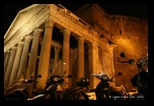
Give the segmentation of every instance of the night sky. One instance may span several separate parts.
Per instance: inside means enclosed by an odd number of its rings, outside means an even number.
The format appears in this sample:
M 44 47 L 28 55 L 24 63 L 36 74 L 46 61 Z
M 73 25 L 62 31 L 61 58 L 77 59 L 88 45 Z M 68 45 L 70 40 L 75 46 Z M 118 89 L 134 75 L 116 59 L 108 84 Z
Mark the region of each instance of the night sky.
M 125 15 L 138 17 L 141 18 L 148 20 L 148 4 L 100 4 L 105 11 L 109 14 Z M 5 34 L 15 17 L 19 11 L 31 5 L 32 4 L 4 4 L 4 36 Z M 65 7 L 72 12 L 78 9 L 79 8 L 85 4 L 61 4 Z

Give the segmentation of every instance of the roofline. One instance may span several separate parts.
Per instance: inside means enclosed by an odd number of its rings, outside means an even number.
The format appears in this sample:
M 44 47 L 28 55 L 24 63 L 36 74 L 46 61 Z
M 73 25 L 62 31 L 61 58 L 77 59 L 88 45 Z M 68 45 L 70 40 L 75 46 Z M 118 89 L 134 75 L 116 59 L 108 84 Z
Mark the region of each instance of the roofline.
M 21 13 L 30 9 L 38 5 L 41 5 L 39 4 L 33 4 L 19 11 L 15 17 L 13 21 L 9 27 L 7 31 L 4 36 L 4 40 L 5 38 L 12 26 L 14 24 L 18 17 Z

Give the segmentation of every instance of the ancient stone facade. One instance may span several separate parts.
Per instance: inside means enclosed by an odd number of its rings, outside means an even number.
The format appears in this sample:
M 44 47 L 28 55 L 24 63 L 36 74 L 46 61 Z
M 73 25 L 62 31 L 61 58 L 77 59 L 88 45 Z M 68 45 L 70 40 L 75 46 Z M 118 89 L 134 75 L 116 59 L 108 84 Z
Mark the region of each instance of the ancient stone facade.
M 126 77 L 125 81 L 117 79 L 118 84 L 122 84 L 130 80 L 129 73 L 132 67 L 128 68 L 125 67 L 117 61 L 117 57 L 119 57 L 120 52 L 123 51 L 128 55 L 128 57 L 138 58 L 141 53 L 147 53 L 148 48 L 147 41 L 148 41 L 147 36 L 148 32 L 147 27 L 147 23 L 143 21 L 138 20 L 134 18 L 123 16 L 115 16 L 107 14 L 106 12 L 97 5 L 88 5 L 87 9 L 90 14 L 86 15 L 84 13 L 80 12 L 74 14 L 61 5 L 59 4 L 35 4 L 22 10 L 18 13 L 4 37 L 4 87 L 6 88 L 19 76 L 23 73 L 27 79 L 32 75 L 42 74 L 42 78 L 38 79 L 38 84 L 32 89 L 43 89 L 50 72 L 51 72 L 60 59 L 68 65 L 68 72 L 74 77 L 68 81 L 69 83 L 67 88 L 76 87 L 76 81 L 81 77 L 88 77 L 90 80 L 90 88 L 94 88 L 98 84 L 99 80 L 90 75 L 104 71 L 111 77 L 118 71 L 125 71 L 122 77 Z M 89 11 L 91 10 L 96 12 Z M 135 50 L 138 49 L 138 52 Z M 128 42 L 127 44 L 124 42 Z
M 134 65 L 130 65 L 127 63 L 123 63 L 123 64 L 119 62 L 120 52 L 125 52 L 127 57 L 130 58 L 137 60 L 143 56 L 144 55 L 145 57 L 147 53 L 148 55 L 148 24 L 147 20 L 140 19 L 135 17 L 119 15 L 112 15 L 108 14 L 105 10 L 98 5 L 96 4 L 87 4 L 80 9 L 76 11 L 75 10 L 75 14 L 91 25 L 91 26 L 102 35 L 99 36 L 105 37 L 117 46 L 113 49 L 113 59 L 115 72 L 116 74 L 119 70 L 120 71 L 124 74 L 120 77 L 115 78 L 116 80 L 117 85 L 125 84 L 125 85 L 129 90 L 133 88 L 133 87 L 131 84 L 130 80 L 137 72 L 136 66 Z

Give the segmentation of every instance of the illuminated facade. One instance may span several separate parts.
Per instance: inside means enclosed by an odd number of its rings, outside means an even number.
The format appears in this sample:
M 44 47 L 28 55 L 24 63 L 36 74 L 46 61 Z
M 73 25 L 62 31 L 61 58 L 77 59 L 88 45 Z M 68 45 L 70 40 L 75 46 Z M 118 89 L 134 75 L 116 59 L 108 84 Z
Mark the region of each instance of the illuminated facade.
M 117 60 L 121 51 L 123 51 L 130 56 L 138 58 L 141 53 L 147 53 L 148 47 L 147 43 L 148 41 L 147 37 L 143 37 L 148 35 L 148 27 L 147 22 L 130 17 L 124 16 L 109 15 L 101 8 L 96 4 L 85 5 L 85 6 L 74 13 L 71 12 L 61 5 L 59 4 L 34 4 L 18 12 L 18 13 L 5 35 L 4 38 L 4 87 L 6 87 L 12 83 L 18 76 L 25 72 L 25 77 L 28 78 L 33 74 L 41 74 L 43 78 L 39 78 L 36 86 L 34 87 L 37 89 L 43 89 L 45 85 L 48 75 L 55 65 L 60 60 L 64 61 L 69 67 L 68 69 L 73 78 L 69 80 L 68 88 L 71 87 L 75 87 L 77 79 L 81 77 L 88 77 L 90 80 L 90 88 L 96 87 L 99 81 L 90 74 L 94 73 L 98 73 L 104 71 L 111 77 L 117 72 L 115 70 L 122 71 L 122 66 Z M 137 53 L 135 49 L 138 48 L 138 43 L 140 46 L 140 42 L 142 42 L 140 48 Z M 88 12 L 85 15 L 84 12 Z M 125 66 L 124 68 L 128 70 Z M 129 45 L 132 44 L 132 46 Z
M 100 33 L 101 33 L 101 36 L 105 37 L 114 43 L 116 46 L 113 50 L 113 55 L 114 69 L 116 74 L 119 70 L 120 71 L 123 73 L 120 77 L 116 77 L 115 79 L 118 86 L 119 85 L 124 84 L 129 90 L 133 88 L 133 86 L 131 84 L 130 80 L 137 72 L 136 66 L 134 65 L 130 65 L 127 63 L 120 63 L 119 60 L 120 56 L 120 52 L 125 52 L 126 56 L 129 58 L 137 60 L 142 57 L 146 56 L 146 55 L 148 52 L 148 22 L 149 21 L 138 18 L 129 16 L 119 15 L 111 15 L 106 12 L 103 8 L 98 5 L 96 5 L 88 4 L 84 6 L 76 11 L 75 10 L 75 14 L 91 25 L 94 29 Z M 112 66 L 108 64 L 106 64 L 107 60 L 105 60 L 103 55 L 101 54 L 103 51 L 102 52 L 100 48 L 99 60 L 102 66 L 103 70 L 103 71 L 110 70 L 106 68 L 108 67 L 109 68 Z M 125 58 L 124 61 L 126 60 Z

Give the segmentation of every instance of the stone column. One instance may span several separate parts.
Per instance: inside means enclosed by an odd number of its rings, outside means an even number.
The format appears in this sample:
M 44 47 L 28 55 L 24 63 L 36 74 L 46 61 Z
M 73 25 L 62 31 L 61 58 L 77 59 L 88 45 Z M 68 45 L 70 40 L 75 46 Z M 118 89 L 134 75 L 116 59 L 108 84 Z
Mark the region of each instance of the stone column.
M 26 79 L 30 79 L 30 77 L 35 75 L 36 64 L 38 49 L 39 41 L 39 37 L 41 33 L 41 32 L 44 30 L 38 28 L 34 29 L 33 36 L 33 38 L 31 48 L 29 59 L 28 63 L 28 67 L 26 73 Z M 32 83 L 29 88 L 28 91 L 29 89 L 29 96 L 32 96 L 33 86 L 34 88 L 34 83 Z
M 28 62 L 28 65 L 26 73 L 26 79 L 29 79 L 33 73 L 34 76 L 35 70 L 37 57 L 38 49 L 39 41 L 39 37 L 41 33 L 43 30 L 41 29 L 37 29 L 39 28 L 35 29 L 34 28 L 33 37 L 31 48 L 30 54 Z
M 66 69 L 69 75 L 69 53 L 70 49 L 69 51 L 70 45 L 70 34 L 71 34 L 70 30 L 64 29 L 66 30 L 61 30 L 61 31 L 63 34 L 63 41 L 62 54 L 62 60 L 65 64 L 66 62 Z M 68 84 L 64 87 L 68 88 L 69 84 Z M 68 78 L 67 80 L 66 78 L 66 82 L 69 82 Z
M 111 44 L 110 47 L 111 59 L 111 76 L 114 76 L 115 74 L 114 62 L 114 58 L 113 49 L 117 46 L 115 44 Z M 115 79 L 114 78 L 114 80 L 115 80 Z
M 84 38 L 83 37 L 79 37 L 78 39 L 77 37 L 78 43 L 78 78 L 84 77 L 84 73 L 85 75 L 84 70 Z
M 5 76 L 4 79 L 4 88 L 6 88 L 8 86 L 11 73 L 12 66 L 13 64 L 16 51 L 16 47 L 12 47 L 10 56 L 6 70 Z
M 62 55 L 62 61 L 68 64 L 69 64 L 69 54 L 70 40 L 70 33 L 72 33 L 68 30 L 66 29 L 61 31 L 63 34 L 63 42 Z
M 38 82 L 40 83 L 37 83 L 36 87 L 37 91 L 39 89 L 44 89 L 45 85 L 46 87 L 46 83 L 48 76 L 49 67 L 50 55 L 51 45 L 52 37 L 52 33 L 54 25 L 54 22 L 52 21 L 50 15 L 48 20 L 46 20 L 45 24 L 45 28 L 44 37 L 42 42 L 41 51 L 39 63 L 38 74 L 43 76 L 40 78 L 38 78 Z
M 54 60 L 53 67 L 58 63 L 59 59 L 60 48 L 58 47 L 54 47 Z
M 22 73 L 26 71 L 25 69 L 26 67 L 28 56 L 29 49 L 31 38 L 31 36 L 27 35 L 29 36 L 25 36 L 25 39 L 23 48 L 20 61 L 18 71 L 17 77 L 19 77 Z
M 86 44 L 88 45 L 88 53 L 89 67 L 89 73 L 92 74 L 98 74 L 94 72 L 98 70 L 95 70 L 96 64 L 96 59 L 95 55 L 97 55 L 97 53 L 95 53 L 95 45 L 91 43 Z M 90 79 L 91 84 L 90 82 L 90 88 L 97 87 L 94 85 L 96 85 L 94 76 L 90 76 L 92 77 L 89 77 Z
M 10 78 L 9 85 L 17 78 L 17 73 L 19 65 L 19 61 L 21 57 L 21 53 L 23 46 L 23 42 L 19 42 L 17 46 L 17 51 L 16 52 L 14 61 L 11 74 Z
M 9 49 L 6 53 L 6 55 L 4 63 L 4 77 L 5 75 L 5 74 L 8 63 L 10 55 L 10 51 Z

